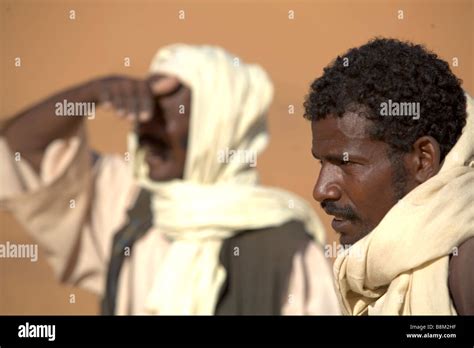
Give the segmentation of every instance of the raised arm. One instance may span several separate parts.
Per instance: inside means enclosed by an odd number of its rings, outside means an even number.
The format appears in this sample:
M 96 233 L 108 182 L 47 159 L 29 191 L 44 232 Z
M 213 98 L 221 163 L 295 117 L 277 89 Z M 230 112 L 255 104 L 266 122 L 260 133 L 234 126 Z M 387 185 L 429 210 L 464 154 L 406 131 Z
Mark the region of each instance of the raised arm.
M 101 105 L 107 107 L 111 107 L 117 111 L 117 115 L 132 120 L 146 121 L 151 117 L 153 110 L 153 98 L 162 93 L 166 93 L 177 85 L 178 81 L 173 78 L 159 79 L 155 76 L 147 79 L 137 79 L 121 76 L 110 76 L 102 78 L 98 78 L 57 93 L 22 111 L 9 120 L 1 131 L 12 151 L 20 153 L 31 165 L 36 172 L 40 171 L 41 162 L 47 147 L 54 139 L 67 138 L 74 134 L 86 117 L 71 117 L 56 115 L 61 103 L 93 103 L 94 107 Z

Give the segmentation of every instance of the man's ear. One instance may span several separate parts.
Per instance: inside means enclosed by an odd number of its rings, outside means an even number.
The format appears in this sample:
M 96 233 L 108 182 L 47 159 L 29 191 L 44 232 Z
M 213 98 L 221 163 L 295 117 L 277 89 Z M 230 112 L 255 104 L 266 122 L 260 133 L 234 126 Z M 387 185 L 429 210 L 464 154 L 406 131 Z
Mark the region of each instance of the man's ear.
M 422 136 L 413 144 L 412 149 L 408 157 L 408 169 L 412 174 L 412 178 L 419 184 L 423 183 L 433 176 L 437 174 L 440 168 L 440 149 L 439 144 L 432 136 Z

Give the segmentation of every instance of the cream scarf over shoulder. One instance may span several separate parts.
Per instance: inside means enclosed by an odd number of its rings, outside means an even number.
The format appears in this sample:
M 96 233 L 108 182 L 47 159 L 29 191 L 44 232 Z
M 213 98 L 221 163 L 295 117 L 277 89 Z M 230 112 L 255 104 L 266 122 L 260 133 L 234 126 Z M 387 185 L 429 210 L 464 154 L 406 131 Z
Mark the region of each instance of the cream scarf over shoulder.
M 448 278 L 449 254 L 456 254 L 456 247 L 469 238 L 474 236 L 474 109 L 472 97 L 466 96 L 468 100 L 468 119 L 462 135 L 445 160 L 439 173 L 410 192 L 391 209 L 376 228 L 368 235 L 356 243 L 343 255 L 337 258 L 334 268 L 338 293 L 345 314 L 353 315 L 370 314 L 411 315 L 456 315 L 449 293 Z
M 146 312 L 158 314 L 214 314 L 219 291 L 226 276 L 225 269 L 219 264 L 219 254 L 223 240 L 243 230 L 277 226 L 292 220 L 302 221 L 308 232 L 313 234 L 316 240 L 323 244 L 324 228 L 308 204 L 298 197 L 282 190 L 262 187 L 257 185 L 258 178 L 256 170 L 248 161 L 225 160 L 225 151 L 238 150 L 241 154 L 254 155 L 259 154 L 268 142 L 265 116 L 272 98 L 273 88 L 268 76 L 259 66 L 246 64 L 218 47 L 206 46 L 193 46 L 177 44 L 159 50 L 152 62 L 150 71 L 177 77 L 192 90 L 189 140 L 184 179 L 161 183 L 149 181 L 147 166 L 143 160 L 143 152 L 139 149 L 134 134 L 129 137 L 130 152 L 134 154 L 133 167 L 135 176 L 141 185 L 152 192 L 152 207 L 154 214 L 154 231 L 163 234 L 172 241 L 158 274 L 149 275 L 154 277 L 153 285 L 146 301 Z

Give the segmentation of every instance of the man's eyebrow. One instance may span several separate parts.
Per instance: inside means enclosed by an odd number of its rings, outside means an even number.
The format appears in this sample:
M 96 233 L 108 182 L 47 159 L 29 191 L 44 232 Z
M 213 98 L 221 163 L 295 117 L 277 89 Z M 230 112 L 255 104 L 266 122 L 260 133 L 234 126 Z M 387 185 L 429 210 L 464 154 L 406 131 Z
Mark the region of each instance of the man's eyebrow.
M 343 154 L 339 155 L 331 154 L 326 155 L 328 156 L 324 156 L 325 159 L 331 162 L 339 162 L 343 160 L 344 159 L 344 155 Z
M 339 155 L 333 154 L 328 154 L 324 156 L 322 156 L 323 159 L 328 161 L 331 162 L 339 162 L 345 159 L 343 154 Z M 315 155 L 313 151 L 311 151 L 312 156 L 317 160 L 321 160 L 321 158 L 319 156 Z

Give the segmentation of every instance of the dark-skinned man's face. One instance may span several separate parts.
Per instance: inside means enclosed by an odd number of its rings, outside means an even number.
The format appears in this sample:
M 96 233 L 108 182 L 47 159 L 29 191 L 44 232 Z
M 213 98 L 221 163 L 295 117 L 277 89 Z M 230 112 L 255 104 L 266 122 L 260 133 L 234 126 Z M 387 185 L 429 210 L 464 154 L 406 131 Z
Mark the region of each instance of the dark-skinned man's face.
M 312 122 L 312 152 L 314 157 L 321 161 L 321 170 L 313 191 L 313 197 L 320 203 L 326 213 L 335 217 L 331 224 L 334 230 L 340 234 L 340 242 L 344 245 L 351 245 L 366 235 L 377 226 L 384 216 L 409 188 L 410 184 L 409 179 L 402 181 L 402 187 L 393 184 L 401 181 L 400 170 L 395 167 L 389 157 L 389 145 L 384 142 L 371 140 L 367 132 L 370 121 L 354 113 L 347 112 L 342 118 L 329 116 L 324 119 Z
M 146 152 L 145 159 L 149 167 L 149 176 L 152 180 L 159 181 L 166 181 L 178 178 L 183 178 L 186 155 L 189 126 L 191 101 L 191 91 L 187 86 L 180 84 L 176 89 L 167 94 L 154 98 L 155 107 L 153 116 L 149 121 L 138 124 L 136 130 L 139 140 L 140 146 L 144 147 Z

